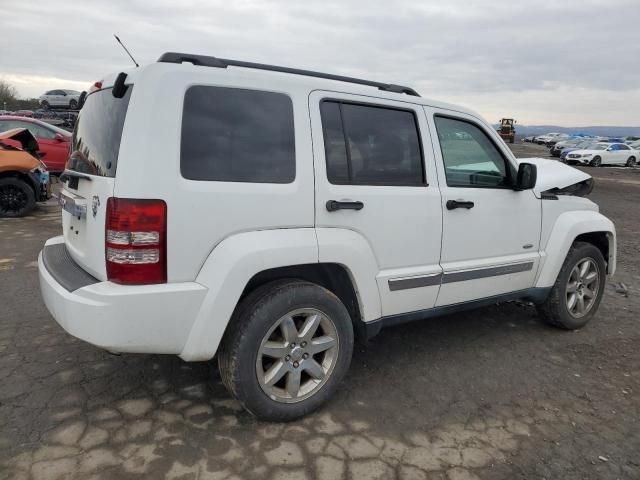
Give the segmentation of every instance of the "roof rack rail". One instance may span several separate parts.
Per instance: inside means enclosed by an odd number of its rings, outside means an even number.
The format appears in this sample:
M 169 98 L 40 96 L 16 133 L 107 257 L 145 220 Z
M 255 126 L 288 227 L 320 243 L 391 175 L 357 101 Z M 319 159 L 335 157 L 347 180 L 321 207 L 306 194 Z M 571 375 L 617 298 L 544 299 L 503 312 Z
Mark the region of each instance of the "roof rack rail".
M 194 65 L 221 68 L 226 68 L 232 66 L 279 72 L 333 80 L 375 87 L 381 90 L 397 93 L 401 93 L 413 96 L 420 96 L 415 90 L 409 87 L 372 81 L 350 77 L 319 72 L 285 67 L 220 58 L 209 56 L 188 54 L 184 53 L 166 52 L 159 57 L 158 62 L 165 63 L 182 63 L 186 62 Z

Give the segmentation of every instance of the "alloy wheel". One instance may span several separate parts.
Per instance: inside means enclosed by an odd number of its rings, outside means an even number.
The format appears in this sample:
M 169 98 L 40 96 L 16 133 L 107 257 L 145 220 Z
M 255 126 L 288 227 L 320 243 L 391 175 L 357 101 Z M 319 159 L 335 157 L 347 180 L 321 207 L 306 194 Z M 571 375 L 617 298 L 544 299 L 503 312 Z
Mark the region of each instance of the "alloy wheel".
M 5 215 L 9 214 L 14 215 L 18 214 L 25 208 L 28 203 L 28 198 L 26 192 L 20 188 L 14 185 L 9 184 L 0 186 L 0 215 Z
M 314 308 L 304 308 L 292 311 L 278 319 L 263 338 L 256 361 L 256 373 L 261 388 L 272 400 L 284 403 L 295 403 L 310 397 L 322 388 L 331 375 L 337 362 L 339 350 L 339 340 L 336 327 L 332 319 L 324 313 Z
M 575 318 L 580 318 L 586 315 L 591 309 L 595 303 L 597 298 L 600 285 L 600 274 L 596 262 L 591 258 L 583 258 L 575 265 L 570 274 L 566 287 L 566 304 L 568 312 Z

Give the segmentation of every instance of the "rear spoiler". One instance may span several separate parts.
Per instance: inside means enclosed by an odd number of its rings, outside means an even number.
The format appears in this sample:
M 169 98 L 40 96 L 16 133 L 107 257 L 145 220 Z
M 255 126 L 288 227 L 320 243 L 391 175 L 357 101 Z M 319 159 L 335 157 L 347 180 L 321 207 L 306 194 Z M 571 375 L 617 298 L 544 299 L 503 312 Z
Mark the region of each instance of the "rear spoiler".
M 3 140 L 14 140 L 20 142 L 22 149 L 23 150 L 37 157 L 37 152 L 39 148 L 38 142 L 28 129 L 24 128 L 16 128 L 0 133 L 0 143 L 4 148 L 15 149 L 15 147 L 4 143 Z

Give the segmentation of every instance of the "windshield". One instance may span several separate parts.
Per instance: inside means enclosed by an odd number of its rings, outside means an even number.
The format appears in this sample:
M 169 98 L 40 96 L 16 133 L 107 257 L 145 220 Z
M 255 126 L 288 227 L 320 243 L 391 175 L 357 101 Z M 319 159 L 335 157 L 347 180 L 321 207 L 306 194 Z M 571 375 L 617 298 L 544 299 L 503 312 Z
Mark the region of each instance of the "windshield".
M 85 103 L 78 116 L 73 135 L 70 157 L 66 168 L 77 172 L 106 177 L 115 177 L 117 163 L 121 137 L 127 110 L 133 86 L 129 86 L 123 98 L 114 98 L 111 88 L 98 91 L 87 96 Z
M 66 137 L 70 137 L 71 133 L 68 131 L 54 125 L 44 122 L 43 121 L 43 126 L 52 131 L 55 133 L 58 133 Z M 33 122 L 36 123 L 37 125 L 37 122 Z

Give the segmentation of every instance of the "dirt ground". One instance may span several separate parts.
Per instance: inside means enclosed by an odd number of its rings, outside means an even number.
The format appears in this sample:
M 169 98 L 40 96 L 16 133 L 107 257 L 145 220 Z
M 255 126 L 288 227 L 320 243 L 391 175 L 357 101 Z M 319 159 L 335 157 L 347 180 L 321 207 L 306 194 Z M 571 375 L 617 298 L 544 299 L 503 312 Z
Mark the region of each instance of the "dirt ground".
M 539 324 L 533 306 L 512 303 L 388 329 L 355 352 L 349 374 L 334 399 L 325 408 L 303 420 L 288 424 L 270 424 L 254 421 L 223 389 L 214 362 L 186 363 L 173 356 L 133 355 L 114 356 L 66 335 L 46 311 L 38 289 L 36 257 L 45 239 L 60 233 L 59 213 L 55 205 L 42 206 L 29 218 L 0 221 L 0 479 L 108 479 L 167 478 L 188 480 L 252 478 L 305 479 L 639 479 L 640 471 L 640 169 L 603 168 L 586 170 L 597 178 L 592 198 L 618 226 L 618 274 L 608 285 L 597 318 L 581 331 L 564 332 Z M 543 146 L 513 145 L 517 156 L 537 156 L 547 153 Z M 622 281 L 628 289 L 615 288 Z

